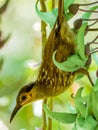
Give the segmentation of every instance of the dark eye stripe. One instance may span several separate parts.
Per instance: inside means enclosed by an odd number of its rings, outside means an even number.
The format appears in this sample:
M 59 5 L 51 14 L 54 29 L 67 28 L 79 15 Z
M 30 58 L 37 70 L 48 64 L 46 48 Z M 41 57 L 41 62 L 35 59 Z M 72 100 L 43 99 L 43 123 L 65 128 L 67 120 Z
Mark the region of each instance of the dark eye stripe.
M 22 96 L 22 100 L 23 102 L 26 98 L 26 96 Z

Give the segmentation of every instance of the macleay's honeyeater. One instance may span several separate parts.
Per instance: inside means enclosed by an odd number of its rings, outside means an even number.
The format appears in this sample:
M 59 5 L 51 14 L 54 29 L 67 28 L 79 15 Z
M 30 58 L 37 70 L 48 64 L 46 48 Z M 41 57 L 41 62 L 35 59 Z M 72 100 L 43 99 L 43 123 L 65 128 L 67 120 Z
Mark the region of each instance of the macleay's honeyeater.
M 73 31 L 70 28 L 63 13 L 64 11 L 63 7 L 64 3 L 64 0 L 59 0 L 58 11 L 58 16 L 54 26 L 50 33 L 50 34 L 46 43 L 42 57 L 42 63 L 38 77 L 36 81 L 25 86 L 21 89 L 17 97 L 16 104 L 11 116 L 10 121 L 11 122 L 14 117 L 19 110 L 25 105 L 33 101 L 35 101 L 41 99 L 45 99 L 47 98 L 56 96 L 64 92 L 71 86 L 76 75 L 79 71 L 80 70 L 73 72 L 65 72 L 57 68 L 54 64 L 52 58 L 54 51 L 57 51 L 55 57 L 58 62 L 62 62 L 66 60 L 67 60 L 68 57 L 75 53 L 75 35 Z M 76 60 L 75 62 L 77 62 Z M 81 70 L 80 72 L 82 72 Z

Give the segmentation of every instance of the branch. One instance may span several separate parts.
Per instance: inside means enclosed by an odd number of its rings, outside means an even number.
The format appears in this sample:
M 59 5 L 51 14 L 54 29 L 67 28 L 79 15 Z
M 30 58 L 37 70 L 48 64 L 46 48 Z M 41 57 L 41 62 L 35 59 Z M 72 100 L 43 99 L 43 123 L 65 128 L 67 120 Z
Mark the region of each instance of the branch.
M 64 0 L 58 0 L 58 17 L 59 23 L 61 23 L 63 14 L 64 8 Z
M 45 22 L 41 20 L 41 31 L 42 45 L 42 56 L 44 51 L 44 50 L 47 37 L 46 39 L 46 23 Z M 43 109 L 42 111 L 42 115 L 43 121 L 42 126 L 42 130 L 46 130 L 47 125 L 46 122 L 46 115 Z M 47 11 L 46 8 L 45 4 L 45 0 L 40 0 L 41 10 L 42 12 L 46 12 Z M 46 104 L 47 104 L 47 99 L 44 99 L 43 101 L 43 105 Z
M 52 0 L 52 9 L 56 8 L 55 7 L 55 0 Z
M 42 55 L 43 53 L 46 41 L 47 37 L 46 39 L 47 35 L 46 30 L 46 23 L 45 22 L 41 20 L 41 30 L 42 44 Z M 41 10 L 42 12 L 46 12 L 47 11 L 46 8 L 45 4 L 45 0 L 40 0 Z

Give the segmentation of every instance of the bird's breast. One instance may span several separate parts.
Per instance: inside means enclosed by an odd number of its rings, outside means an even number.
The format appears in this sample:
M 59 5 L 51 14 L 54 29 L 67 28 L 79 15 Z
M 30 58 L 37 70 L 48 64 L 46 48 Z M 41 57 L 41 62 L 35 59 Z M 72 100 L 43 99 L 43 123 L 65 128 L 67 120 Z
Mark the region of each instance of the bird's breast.
M 47 68 L 43 68 L 43 70 L 41 70 L 41 72 L 38 78 L 38 81 L 37 81 L 42 91 L 44 91 L 44 95 L 45 94 L 50 97 L 53 96 L 59 95 L 59 94 L 63 92 L 68 88 L 70 87 L 73 81 L 74 77 L 74 73 L 68 72 L 64 72 L 60 70 L 56 67 L 51 66 L 46 69 Z

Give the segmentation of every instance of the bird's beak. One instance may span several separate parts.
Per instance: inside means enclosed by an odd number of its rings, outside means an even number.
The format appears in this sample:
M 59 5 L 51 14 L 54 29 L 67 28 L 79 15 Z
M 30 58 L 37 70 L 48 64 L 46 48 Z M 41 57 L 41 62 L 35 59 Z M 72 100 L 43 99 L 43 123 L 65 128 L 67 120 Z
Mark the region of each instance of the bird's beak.
M 11 115 L 10 119 L 10 123 L 11 123 L 16 114 L 19 110 L 21 107 L 22 106 L 16 105 Z

